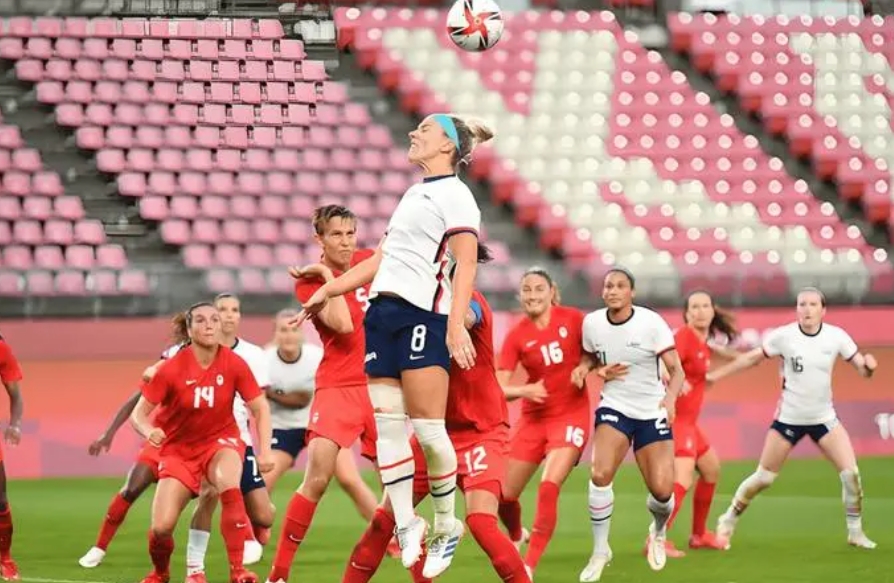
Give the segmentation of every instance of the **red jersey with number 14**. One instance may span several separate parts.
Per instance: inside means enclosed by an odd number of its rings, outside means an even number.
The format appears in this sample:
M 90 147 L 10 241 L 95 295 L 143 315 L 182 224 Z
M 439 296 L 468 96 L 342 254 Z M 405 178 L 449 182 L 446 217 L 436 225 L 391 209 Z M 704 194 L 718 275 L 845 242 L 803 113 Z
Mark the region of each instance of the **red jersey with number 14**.
M 365 338 L 363 319 L 369 305 L 369 284 L 344 295 L 353 323 L 353 332 L 346 334 L 338 334 L 327 327 L 315 318 L 312 321 L 321 338 L 324 354 L 316 374 L 316 389 L 360 386 L 366 384 L 365 365 Z M 295 292 L 296 298 L 302 303 L 306 302 L 324 283 L 322 279 L 309 279 L 303 278 L 296 281 Z M 352 267 L 372 256 L 374 251 L 367 249 L 355 251 L 350 263 Z M 336 277 L 341 275 L 342 271 L 332 271 Z
M 542 405 L 528 400 L 523 401 L 522 414 L 537 417 L 555 417 L 590 408 L 587 388 L 579 389 L 571 383 L 571 373 L 580 362 L 582 351 L 582 327 L 584 314 L 577 309 L 561 306 L 552 306 L 549 324 L 543 329 L 538 328 L 528 317 L 523 317 L 509 332 L 502 347 L 499 365 L 499 370 L 514 371 L 520 363 L 528 375 L 528 382 L 532 383 L 543 380 L 548 396 Z
M 181 350 L 162 365 L 148 385 L 143 387 L 142 392 L 145 399 L 151 403 L 163 407 L 163 414 L 156 419 L 157 426 L 167 434 L 161 446 L 162 455 L 177 450 L 189 453 L 219 439 L 239 440 L 240 433 L 233 414 L 233 404 L 237 392 L 247 403 L 260 396 L 262 392 L 246 362 L 228 347 L 220 346 L 214 359 L 207 369 L 203 369 L 197 360 L 193 349 L 188 347 Z
M 445 418 L 448 431 L 452 432 L 472 430 L 480 433 L 486 433 L 502 424 L 508 426 L 508 411 L 504 394 L 495 374 L 495 359 L 493 343 L 493 312 L 482 294 L 475 290 L 471 299 L 481 306 L 481 319 L 469 332 L 476 354 L 475 364 L 470 370 L 463 370 L 453 361 L 450 372 L 448 399 Z
M 690 326 L 684 326 L 675 332 L 675 346 L 680 357 L 686 380 L 691 388 L 687 394 L 679 396 L 676 402 L 676 414 L 677 422 L 686 422 L 695 423 L 701 411 L 705 395 L 706 375 L 710 367 L 710 361 L 711 351 L 706 339 L 702 339 Z

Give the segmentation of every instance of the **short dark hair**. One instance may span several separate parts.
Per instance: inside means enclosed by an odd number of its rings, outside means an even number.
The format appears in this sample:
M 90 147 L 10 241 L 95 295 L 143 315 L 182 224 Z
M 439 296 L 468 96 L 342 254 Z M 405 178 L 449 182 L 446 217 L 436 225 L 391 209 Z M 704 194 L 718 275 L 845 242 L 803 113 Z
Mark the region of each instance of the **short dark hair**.
M 319 207 L 315 209 L 312 218 L 312 223 L 314 230 L 317 235 L 323 235 L 325 227 L 332 218 L 341 218 L 347 220 L 356 221 L 356 215 L 345 206 L 332 204 Z
M 538 266 L 532 266 L 526 270 L 522 275 L 522 281 L 526 277 L 530 275 L 535 275 L 540 277 L 547 281 L 548 285 L 551 287 L 555 287 L 555 283 L 551 275 L 547 272 L 545 268 Z
M 799 296 L 802 293 L 814 293 L 818 295 L 820 299 L 821 307 L 825 308 L 827 303 L 826 298 L 823 292 L 818 288 L 812 286 L 808 286 L 801 289 L 798 293 Z
M 491 262 L 494 258 L 491 251 L 487 245 L 479 241 L 477 251 L 477 262 L 480 264 L 485 264 Z
M 216 304 L 220 301 L 226 299 L 233 299 L 242 304 L 240 299 L 235 293 L 229 292 L 224 292 L 219 294 L 214 297 L 213 304 L 207 303 L 209 302 L 204 302 L 205 304 L 212 305 L 212 307 L 216 307 Z
M 188 328 L 192 324 L 193 312 L 197 309 L 201 307 L 210 307 L 216 309 L 214 305 L 210 302 L 206 301 L 201 301 L 191 305 L 184 313 L 185 317 L 185 322 Z M 228 295 L 225 297 L 236 297 Z
M 636 281 L 631 271 L 624 267 L 620 266 L 614 266 L 607 271 L 605 275 L 606 278 L 613 273 L 619 273 L 624 275 L 628 280 L 630 284 L 631 289 L 635 289 L 636 284 L 635 281 Z

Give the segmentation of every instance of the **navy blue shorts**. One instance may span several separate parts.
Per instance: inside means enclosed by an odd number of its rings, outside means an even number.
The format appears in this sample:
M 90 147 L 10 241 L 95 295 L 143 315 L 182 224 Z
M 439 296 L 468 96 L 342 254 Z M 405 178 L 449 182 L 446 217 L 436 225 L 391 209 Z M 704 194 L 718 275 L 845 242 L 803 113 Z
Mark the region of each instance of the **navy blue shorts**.
M 777 432 L 784 438 L 794 446 L 798 444 L 805 436 L 809 436 L 814 443 L 817 443 L 835 427 L 840 422 L 836 419 L 826 423 L 809 425 L 795 425 L 783 423 L 777 420 L 772 421 L 771 428 Z
M 656 442 L 673 440 L 673 433 L 665 418 L 642 420 L 631 418 L 613 409 L 605 407 L 598 407 L 595 413 L 595 426 L 597 427 L 601 424 L 608 424 L 624 434 L 633 445 L 634 451 Z
M 257 489 L 266 487 L 265 482 L 260 472 L 256 458 L 252 446 L 247 446 L 245 452 L 243 463 L 243 467 L 240 488 L 243 495 L 247 494 Z
M 293 429 L 273 429 L 272 436 L 272 449 L 285 452 L 296 459 L 305 446 L 306 432 L 306 428 L 295 428 Z
M 438 366 L 450 371 L 450 358 L 446 344 L 447 316 L 424 310 L 402 299 L 389 296 L 378 296 L 372 300 L 364 319 L 366 342 L 365 372 L 368 376 L 399 379 L 402 371 Z

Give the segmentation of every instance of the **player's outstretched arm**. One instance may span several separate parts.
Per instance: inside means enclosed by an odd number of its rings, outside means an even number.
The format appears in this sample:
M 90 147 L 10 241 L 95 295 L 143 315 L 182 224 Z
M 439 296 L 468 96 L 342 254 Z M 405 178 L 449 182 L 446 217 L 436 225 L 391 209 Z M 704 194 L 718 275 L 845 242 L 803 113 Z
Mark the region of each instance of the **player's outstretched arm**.
M 877 367 L 877 362 L 875 358 L 872 354 L 865 354 L 857 352 L 849 361 L 863 378 L 870 378 L 874 373 Z
M 102 450 L 108 451 L 118 430 L 131 416 L 142 394 L 139 390 L 124 402 L 107 428 L 98 439 L 91 443 L 88 452 L 92 455 L 97 456 Z
M 758 347 L 739 355 L 732 361 L 707 374 L 706 379 L 708 383 L 716 382 L 727 376 L 731 375 L 751 367 L 757 364 L 767 357 L 763 347 Z
M 259 467 L 262 473 L 266 473 L 273 469 L 272 454 L 272 424 L 269 403 L 263 394 L 250 400 L 246 404 L 253 417 L 258 434 L 259 440 L 256 455 Z
M 268 387 L 265 392 L 268 399 L 284 407 L 297 410 L 302 409 L 308 406 L 312 400 L 313 390 L 309 389 L 306 390 L 302 389 L 287 393 Z
M 324 286 L 327 290 L 327 297 L 331 298 L 336 297 L 355 290 L 372 282 L 377 272 L 382 260 L 382 251 L 380 245 L 370 257 L 358 263 L 347 271 Z

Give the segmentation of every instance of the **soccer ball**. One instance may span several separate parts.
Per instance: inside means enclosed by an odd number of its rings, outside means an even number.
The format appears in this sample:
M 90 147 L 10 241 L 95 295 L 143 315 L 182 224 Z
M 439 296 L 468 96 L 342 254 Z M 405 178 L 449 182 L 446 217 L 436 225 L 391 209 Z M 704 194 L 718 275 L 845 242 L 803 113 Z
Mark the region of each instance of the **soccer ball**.
M 494 0 L 456 0 L 448 12 L 446 26 L 449 37 L 460 48 L 467 51 L 479 52 L 490 48 L 497 44 L 502 35 L 504 28 L 504 22 L 501 9 Z

